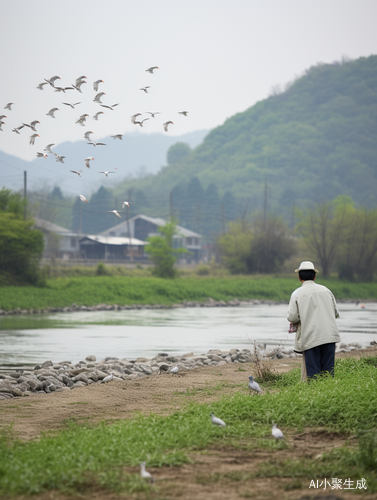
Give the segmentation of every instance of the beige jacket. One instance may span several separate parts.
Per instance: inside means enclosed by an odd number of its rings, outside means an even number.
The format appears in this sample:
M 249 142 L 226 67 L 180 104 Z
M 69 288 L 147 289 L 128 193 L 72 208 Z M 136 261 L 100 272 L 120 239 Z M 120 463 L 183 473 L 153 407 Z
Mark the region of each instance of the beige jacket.
M 332 343 L 336 343 L 341 341 L 335 319 L 340 317 L 334 296 L 330 290 L 324 286 L 317 284 L 314 281 L 308 280 L 303 282 L 302 286 L 293 292 L 290 300 L 287 319 L 292 323 L 300 323 L 296 334 L 294 351 L 301 352 L 323 344 Z

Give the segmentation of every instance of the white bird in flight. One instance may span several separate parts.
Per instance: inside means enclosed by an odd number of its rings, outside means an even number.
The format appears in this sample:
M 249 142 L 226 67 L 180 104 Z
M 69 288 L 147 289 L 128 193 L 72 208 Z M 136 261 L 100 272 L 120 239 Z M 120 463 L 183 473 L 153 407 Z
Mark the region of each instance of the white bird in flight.
M 55 154 L 51 149 L 51 147 L 55 145 L 53 142 L 52 144 L 48 144 L 44 149 L 44 151 L 49 152 L 47 153 Z
M 188 111 L 181 111 L 177 113 L 184 115 L 186 118 L 188 114 Z
M 11 110 L 11 106 L 15 103 L 7 103 L 5 107 L 4 108 L 4 109 L 8 109 Z
M 152 475 L 147 471 L 146 470 L 146 462 L 142 462 L 141 464 L 140 462 L 140 474 L 141 478 L 148 480 L 150 483 L 154 483 L 154 480 Z
M 163 124 L 163 125 L 165 132 L 168 132 L 168 126 L 171 124 L 175 124 L 171 121 L 168 121 Z
M 138 124 L 142 127 L 143 127 L 143 123 L 148 120 L 150 119 L 148 118 L 146 118 L 140 121 L 135 120 L 133 123 L 136 125 Z
M 22 126 L 26 126 L 31 128 L 32 130 L 36 132 L 36 124 L 41 123 L 37 120 L 35 120 L 30 123 L 31 124 L 22 123 Z M 1 116 L 0 118 L 1 120 Z
M 104 83 L 104 81 L 100 79 L 98 81 L 97 79 L 94 83 L 93 81 L 93 88 L 96 93 L 98 90 L 99 85 L 100 83 Z
M 108 174 L 115 173 L 114 171 L 102 171 L 98 173 L 102 173 L 105 174 L 106 177 L 108 177 Z
M 79 77 L 75 80 L 75 85 L 78 85 L 83 83 L 87 83 L 88 82 L 83 82 L 83 80 L 87 79 L 87 77 L 83 75 Z
M 277 440 L 280 439 L 284 439 L 284 438 L 283 434 L 281 430 L 277 428 L 277 426 L 273 421 L 272 433 L 273 437 Z
M 156 114 L 162 114 L 159 112 L 146 112 L 151 115 L 152 119 L 153 117 L 154 119 Z
M 56 154 L 57 153 L 53 153 L 55 154 L 55 161 L 58 162 L 64 163 L 64 160 L 65 156 L 61 156 Z
M 93 160 L 93 161 L 96 160 L 92 157 L 87 157 L 84 161 L 87 168 L 90 168 L 90 161 Z
M 98 118 L 100 114 L 105 114 L 105 113 L 100 111 L 94 114 L 96 115 L 93 115 L 93 119 L 97 121 L 98 121 Z
M 142 113 L 137 113 L 131 116 L 131 122 L 135 124 L 136 120 L 137 117 L 142 115 L 140 114 Z
M 12 131 L 18 134 L 20 134 L 20 133 L 19 129 L 20 130 L 25 126 L 21 125 L 20 127 L 16 127 L 12 129 Z
M 94 146 L 95 147 L 101 145 L 106 145 L 105 143 L 99 142 L 89 142 L 86 144 L 90 144 Z
M 2 126 L 4 123 L 5 125 L 5 122 L 0 120 L 0 131 L 3 131 Z
M 100 93 L 97 93 L 93 100 L 95 102 L 102 103 L 102 101 L 100 100 L 103 95 L 106 95 L 106 93 L 102 92 L 98 92 Z
M 118 211 L 117 210 L 113 210 L 111 211 L 105 211 L 108 213 L 112 213 L 116 215 L 117 217 L 122 218 Z
M 75 106 L 81 103 L 82 102 L 73 103 L 61 102 L 65 105 L 70 106 L 73 110 Z
M 4 119 L 2 118 L 7 118 L 7 116 L 5 115 L 0 115 L 0 120 Z
M 30 145 L 34 145 L 35 143 L 36 136 L 37 137 L 41 137 L 37 134 L 32 134 L 30 137 L 29 143 Z
M 87 131 L 86 133 L 85 131 L 84 138 L 88 141 L 90 141 L 90 137 L 89 136 L 94 133 L 91 131 Z
M 70 172 L 77 174 L 80 178 L 81 177 L 81 173 L 83 172 L 82 168 L 81 170 L 77 171 L 70 170 Z
M 117 139 L 122 140 L 123 136 L 122 134 L 117 134 L 110 137 L 114 138 L 112 139 Z
M 50 86 L 55 87 L 55 81 L 58 79 L 62 79 L 58 76 L 54 76 L 49 79 L 45 79 L 45 83 L 46 82 L 50 84 Z
M 219 426 L 224 427 L 226 426 L 225 422 L 219 418 L 215 417 L 214 414 L 211 413 L 211 420 L 212 424 Z
M 119 105 L 119 103 L 116 103 L 112 105 L 99 104 L 103 107 L 111 110 L 114 110 L 114 106 L 115 107 Z
M 57 118 L 54 115 L 54 113 L 58 110 L 60 109 L 55 107 L 51 109 L 50 109 L 48 113 L 45 115 L 51 116 L 53 118 Z
M 82 84 L 86 84 L 87 82 L 84 80 L 76 84 L 72 84 L 72 87 L 78 91 L 78 92 L 82 93 L 81 86 Z
M 148 93 L 148 88 L 150 88 L 150 86 L 146 86 L 139 89 L 143 91 L 146 93 Z
M 160 68 L 156 66 L 152 66 L 154 67 L 151 67 L 145 70 L 145 71 L 151 73 L 152 75 L 155 69 L 159 69 Z
M 129 207 L 130 206 L 129 202 L 125 201 L 120 203 L 122 203 L 122 208 L 126 207 L 125 206 Z
M 82 202 L 88 203 L 87 199 L 84 197 L 86 196 L 84 196 L 80 194 L 81 195 L 77 195 L 77 197 L 79 197 L 81 201 L 84 201 Z
M 47 159 L 48 155 L 45 153 L 43 153 L 37 152 L 37 156 L 36 154 L 37 157 L 42 157 L 46 159 Z
M 249 376 L 249 381 L 248 386 L 250 390 L 250 395 L 251 393 L 251 391 L 255 391 L 257 393 L 262 392 L 262 391 L 258 383 L 254 381 L 253 377 L 251 376 Z
M 53 87 L 55 88 L 55 92 L 61 92 L 65 93 L 66 90 L 74 90 L 74 87 Z
M 44 90 L 43 87 L 43 86 L 48 84 L 47 80 L 46 82 L 43 82 L 39 84 L 36 88 L 40 90 Z
M 81 126 L 85 126 L 86 117 L 90 115 L 86 114 L 84 114 L 79 117 L 79 119 L 74 123 L 77 123 L 81 125 Z

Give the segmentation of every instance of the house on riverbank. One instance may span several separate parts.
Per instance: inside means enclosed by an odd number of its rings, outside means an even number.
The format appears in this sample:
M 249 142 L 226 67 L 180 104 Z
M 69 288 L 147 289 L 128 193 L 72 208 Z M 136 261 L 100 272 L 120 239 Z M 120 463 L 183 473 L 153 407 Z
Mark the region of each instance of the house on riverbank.
M 143 215 L 137 215 L 114 226 L 100 233 L 101 236 L 114 237 L 129 237 L 144 241 L 149 237 L 160 235 L 162 234 L 157 230 L 168 222 L 161 218 L 154 218 Z M 174 248 L 182 247 L 186 248 L 190 253 L 186 255 L 182 258 L 189 263 L 192 261 L 197 262 L 201 260 L 201 235 L 181 226 L 177 226 L 177 233 L 174 237 Z

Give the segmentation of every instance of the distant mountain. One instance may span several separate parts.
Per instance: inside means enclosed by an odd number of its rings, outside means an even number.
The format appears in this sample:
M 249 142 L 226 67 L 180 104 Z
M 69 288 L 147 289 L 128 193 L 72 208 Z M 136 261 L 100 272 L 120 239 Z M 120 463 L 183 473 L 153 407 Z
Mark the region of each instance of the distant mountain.
M 154 176 L 129 183 L 128 187 L 148 194 L 149 213 L 155 215 L 169 211 L 169 193 L 173 192 L 173 204 L 182 224 L 186 223 L 199 232 L 203 224 L 203 207 L 208 201 L 208 190 L 211 185 L 218 228 L 229 218 L 226 214 L 229 193 L 238 201 L 238 208 L 232 212 L 237 216 L 263 207 L 266 186 L 268 209 L 290 220 L 293 206 L 304 207 L 311 203 L 332 199 L 341 194 L 350 196 L 357 203 L 371 207 L 377 204 L 377 55 L 352 61 L 314 66 L 282 92 L 268 98 L 226 120 L 224 124 L 212 130 L 200 145 L 179 161 L 166 166 Z M 121 190 L 125 187 L 121 184 L 116 189 Z
M 132 133 L 124 135 L 122 140 L 105 137 L 97 140 L 108 145 L 95 147 L 87 144 L 85 140 L 74 142 L 66 142 L 52 148 L 57 154 L 65 156 L 64 164 L 56 163 L 54 155 L 49 155 L 48 159 L 37 158 L 30 163 L 0 151 L 0 185 L 17 190 L 23 188 L 23 170 L 27 171 L 29 188 L 35 190 L 46 186 L 51 188 L 57 184 L 64 193 L 71 194 L 73 189 L 81 187 L 80 179 L 68 170 L 78 170 L 85 168 L 83 159 L 92 155 L 95 159 L 92 169 L 93 171 L 112 170 L 117 167 L 118 178 L 139 177 L 149 174 L 155 174 L 166 162 L 166 155 L 170 146 L 178 142 L 184 142 L 194 147 L 201 143 L 208 131 L 202 130 L 178 136 L 157 133 L 151 134 Z M 88 184 L 90 192 L 104 183 L 101 175 L 96 176 L 92 173 Z

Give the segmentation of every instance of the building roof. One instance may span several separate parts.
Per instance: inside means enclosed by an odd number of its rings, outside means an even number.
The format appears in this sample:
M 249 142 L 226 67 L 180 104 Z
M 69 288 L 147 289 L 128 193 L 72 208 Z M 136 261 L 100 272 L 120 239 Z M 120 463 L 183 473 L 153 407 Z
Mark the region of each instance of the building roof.
M 95 242 L 100 244 L 119 245 L 144 246 L 148 244 L 148 243 L 135 238 L 123 237 L 112 237 L 93 235 L 87 235 L 82 238 L 79 242 L 83 242 L 83 240 L 88 240 L 91 242 Z
M 53 223 L 49 221 L 36 217 L 34 217 L 35 225 L 36 228 L 45 231 L 59 233 L 70 233 L 70 230 L 67 229 Z
M 140 214 L 131 218 L 130 220 L 134 221 L 137 219 L 142 219 L 146 221 L 156 225 L 160 227 L 166 225 L 167 221 L 161 218 L 154 218 Z M 191 237 L 201 238 L 201 235 L 188 229 L 181 226 L 177 225 L 177 230 L 178 234 L 175 236 Z M 127 226 L 127 221 L 125 221 L 112 227 L 103 232 L 102 234 L 111 230 L 117 229 L 123 226 Z

